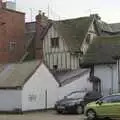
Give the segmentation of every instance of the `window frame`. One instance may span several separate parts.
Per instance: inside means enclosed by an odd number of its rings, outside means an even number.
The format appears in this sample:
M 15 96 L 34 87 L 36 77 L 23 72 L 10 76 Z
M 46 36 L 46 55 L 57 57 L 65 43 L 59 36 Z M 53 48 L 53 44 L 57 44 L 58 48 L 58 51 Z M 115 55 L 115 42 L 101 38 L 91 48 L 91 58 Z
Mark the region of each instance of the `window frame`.
M 86 43 L 89 44 L 91 39 L 91 35 L 92 34 L 88 33 L 86 39 Z
M 14 51 L 16 48 L 16 41 L 9 41 L 9 51 Z
M 120 102 L 120 99 L 119 101 L 115 101 L 114 97 L 115 98 L 117 96 L 119 96 L 120 98 L 120 95 L 110 95 L 112 96 L 107 96 L 103 98 L 100 99 L 100 101 L 102 101 L 104 103 L 111 103 Z M 109 102 L 108 100 L 106 101 L 103 101 L 107 98 L 110 98 Z
M 49 40 L 51 40 L 51 48 L 59 48 L 59 37 L 53 37 Z

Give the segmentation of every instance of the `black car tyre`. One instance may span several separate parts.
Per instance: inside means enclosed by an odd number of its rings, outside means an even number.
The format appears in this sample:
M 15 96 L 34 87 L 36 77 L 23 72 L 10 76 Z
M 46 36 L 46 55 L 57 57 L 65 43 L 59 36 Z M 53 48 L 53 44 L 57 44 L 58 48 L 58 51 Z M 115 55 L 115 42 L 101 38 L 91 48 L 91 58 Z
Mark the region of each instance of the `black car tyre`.
M 82 114 L 83 112 L 83 108 L 80 104 L 79 106 L 77 106 L 76 110 L 77 114 Z
M 87 120 L 95 120 L 96 118 L 96 112 L 93 110 L 91 109 L 87 111 Z
M 58 115 L 59 114 L 62 114 L 64 112 L 57 110 Z

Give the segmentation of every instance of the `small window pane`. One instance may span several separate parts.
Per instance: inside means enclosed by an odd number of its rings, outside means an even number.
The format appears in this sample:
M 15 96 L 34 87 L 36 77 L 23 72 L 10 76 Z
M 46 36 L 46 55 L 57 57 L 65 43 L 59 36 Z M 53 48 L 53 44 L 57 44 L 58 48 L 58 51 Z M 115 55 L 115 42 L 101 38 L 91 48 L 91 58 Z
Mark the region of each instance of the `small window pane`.
M 51 47 L 54 48 L 58 48 L 59 46 L 59 37 L 54 37 L 56 38 L 51 38 Z
M 91 36 L 92 35 L 88 34 L 86 39 L 86 43 L 89 44 L 90 42 Z
M 112 99 L 112 96 L 110 96 L 102 98 L 102 102 L 105 103 L 110 103 Z
M 16 42 L 11 42 L 10 40 L 9 45 L 9 50 L 12 51 L 16 48 Z
M 118 95 L 114 95 L 112 98 L 112 102 L 120 102 L 120 96 Z

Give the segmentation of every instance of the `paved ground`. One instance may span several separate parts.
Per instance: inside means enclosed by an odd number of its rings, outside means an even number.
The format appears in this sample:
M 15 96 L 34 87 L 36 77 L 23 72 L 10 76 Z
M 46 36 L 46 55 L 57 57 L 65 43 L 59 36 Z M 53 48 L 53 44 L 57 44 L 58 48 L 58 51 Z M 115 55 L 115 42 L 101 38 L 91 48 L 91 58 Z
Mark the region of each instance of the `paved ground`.
M 42 112 L 28 113 L 21 115 L 13 115 L 7 114 L 9 115 L 5 114 L 0 114 L 0 120 L 85 120 L 83 118 L 85 117 L 82 115 L 60 115 L 55 113 L 57 112 L 51 111 L 48 112 Z

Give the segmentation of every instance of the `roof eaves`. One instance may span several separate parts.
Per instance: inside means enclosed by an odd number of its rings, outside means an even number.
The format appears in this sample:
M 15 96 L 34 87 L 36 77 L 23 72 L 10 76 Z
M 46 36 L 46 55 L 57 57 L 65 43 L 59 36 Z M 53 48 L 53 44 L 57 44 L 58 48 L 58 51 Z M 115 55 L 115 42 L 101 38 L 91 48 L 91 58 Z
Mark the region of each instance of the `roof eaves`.
M 37 70 L 42 63 L 41 60 L 40 62 L 32 72 L 25 80 L 23 84 L 21 85 L 22 89 L 25 84 L 29 79 Z

